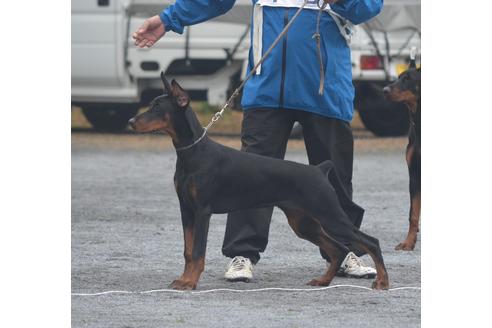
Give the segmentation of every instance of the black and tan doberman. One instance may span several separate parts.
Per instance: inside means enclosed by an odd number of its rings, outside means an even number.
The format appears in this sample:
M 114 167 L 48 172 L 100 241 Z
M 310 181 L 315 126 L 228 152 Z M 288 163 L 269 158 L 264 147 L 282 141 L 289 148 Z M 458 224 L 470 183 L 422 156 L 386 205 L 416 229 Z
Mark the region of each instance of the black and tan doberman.
M 400 74 L 399 78 L 393 83 L 385 87 L 383 91 L 388 100 L 405 103 L 409 109 L 410 121 L 410 125 L 408 139 L 409 141 L 406 150 L 406 159 L 408 167 L 409 177 L 410 207 L 409 214 L 409 230 L 406 239 L 397 245 L 395 249 L 409 251 L 414 249 L 417 239 L 417 235 L 419 231 L 419 225 L 421 206 L 421 72 L 420 68 L 416 68 L 415 62 L 413 59 L 408 70 Z
M 376 289 L 389 289 L 389 281 L 378 240 L 360 231 L 354 224 L 361 221 L 364 210 L 350 200 L 342 187 L 331 161 L 327 161 L 315 166 L 310 166 L 239 151 L 219 144 L 210 139 L 189 106 L 190 100 L 187 94 L 173 79 L 170 85 L 162 74 L 165 90 L 165 94 L 154 99 L 148 111 L 133 118 L 128 122 L 137 132 L 165 131 L 171 137 L 177 153 L 177 160 L 174 181 L 180 205 L 184 237 L 184 254 L 185 262 L 184 271 L 180 278 L 171 283 L 171 287 L 178 289 L 195 289 L 204 267 L 209 221 L 212 213 L 226 213 L 238 210 L 271 206 L 277 206 L 286 214 L 289 224 L 298 236 L 315 244 L 330 258 L 331 264 L 324 275 L 309 282 L 310 285 L 319 286 L 329 285 L 349 251 L 348 247 L 337 241 L 337 235 L 350 242 L 350 249 L 359 254 L 369 253 L 376 265 L 377 275 L 372 285 Z

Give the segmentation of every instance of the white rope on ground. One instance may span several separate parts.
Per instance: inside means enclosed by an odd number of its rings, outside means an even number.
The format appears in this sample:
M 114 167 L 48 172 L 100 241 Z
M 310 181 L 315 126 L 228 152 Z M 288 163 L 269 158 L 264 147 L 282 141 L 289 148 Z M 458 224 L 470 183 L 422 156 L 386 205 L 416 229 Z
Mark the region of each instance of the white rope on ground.
M 336 288 L 354 288 L 372 291 L 372 288 L 355 285 L 343 284 L 341 285 L 336 285 L 324 287 L 306 289 L 308 288 L 287 288 L 275 287 L 252 289 L 234 289 L 224 288 L 196 291 L 188 291 L 168 289 L 159 289 L 143 291 L 107 291 L 96 293 L 72 293 L 71 296 L 97 296 L 111 294 L 135 294 L 166 293 L 177 293 L 200 294 L 219 292 L 231 292 L 242 293 L 251 292 L 274 291 L 306 292 L 321 291 Z M 387 291 L 408 290 L 421 290 L 421 287 L 408 286 L 404 287 L 389 288 Z

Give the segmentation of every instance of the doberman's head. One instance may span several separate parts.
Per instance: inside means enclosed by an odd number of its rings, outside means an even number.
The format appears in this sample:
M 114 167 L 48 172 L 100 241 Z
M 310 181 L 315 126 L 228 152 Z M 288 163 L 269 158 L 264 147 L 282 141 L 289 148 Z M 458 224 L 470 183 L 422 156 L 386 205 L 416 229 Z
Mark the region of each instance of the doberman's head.
M 164 94 L 153 99 L 149 106 L 149 110 L 130 119 L 129 124 L 134 131 L 141 132 L 164 131 L 177 141 L 177 134 L 176 129 L 180 122 L 186 121 L 185 114 L 191 101 L 188 95 L 174 79 L 169 83 L 166 79 L 163 73 L 161 73 L 161 78 L 164 85 Z
M 400 102 L 406 103 L 411 108 L 415 106 L 420 99 L 421 79 L 421 72 L 420 68 L 416 68 L 413 64 L 409 69 L 399 75 L 398 79 L 394 82 L 384 88 L 383 92 L 386 98 L 391 101 Z

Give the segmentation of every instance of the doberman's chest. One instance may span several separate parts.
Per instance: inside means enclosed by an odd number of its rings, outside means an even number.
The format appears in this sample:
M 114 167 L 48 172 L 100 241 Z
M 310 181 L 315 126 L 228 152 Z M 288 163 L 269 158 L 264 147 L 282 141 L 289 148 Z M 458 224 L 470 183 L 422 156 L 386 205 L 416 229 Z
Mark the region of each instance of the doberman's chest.
M 204 199 L 204 195 L 208 194 L 207 190 L 211 190 L 213 186 L 210 182 L 214 180 L 210 176 L 211 173 L 204 170 L 203 169 L 193 170 L 177 167 L 175 173 L 174 180 L 175 188 L 177 193 L 180 198 L 188 203 L 195 203 L 199 201 Z

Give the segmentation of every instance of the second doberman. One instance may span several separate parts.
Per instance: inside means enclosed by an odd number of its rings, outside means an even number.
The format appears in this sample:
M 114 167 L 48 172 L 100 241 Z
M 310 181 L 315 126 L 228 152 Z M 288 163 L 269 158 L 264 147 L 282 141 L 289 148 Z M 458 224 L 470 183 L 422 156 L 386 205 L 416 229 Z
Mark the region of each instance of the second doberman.
M 328 286 L 349 251 L 347 246 L 337 241 L 337 237 L 342 237 L 350 242 L 350 248 L 360 254 L 368 253 L 376 264 L 377 276 L 372 285 L 373 289 L 389 289 L 389 281 L 378 240 L 360 231 L 354 223 L 361 222 L 364 210 L 350 200 L 342 187 L 331 161 L 326 161 L 316 166 L 311 166 L 239 151 L 222 145 L 210 139 L 189 106 L 190 98 L 174 79 L 170 84 L 162 74 L 165 94 L 154 99 L 151 103 L 149 110 L 133 118 L 129 122 L 133 129 L 139 132 L 164 131 L 171 137 L 177 153 L 177 160 L 174 182 L 180 206 L 184 237 L 184 254 L 185 262 L 183 274 L 169 285 L 175 289 L 195 289 L 205 265 L 205 255 L 209 223 L 212 213 L 226 213 L 238 210 L 271 206 L 277 206 L 283 211 L 296 235 L 313 243 L 330 259 L 330 265 L 325 274 L 308 282 L 314 286 Z
M 408 167 L 409 179 L 410 206 L 409 215 L 409 229 L 406 239 L 395 247 L 396 250 L 401 250 L 410 251 L 414 249 L 417 240 L 417 236 L 419 229 L 419 223 L 421 208 L 421 86 L 421 72 L 420 68 L 416 68 L 415 60 L 412 60 L 409 69 L 401 74 L 397 80 L 383 89 L 385 96 L 390 100 L 404 103 L 408 107 L 410 118 L 410 125 L 408 137 L 408 144 L 406 150 L 406 159 Z

